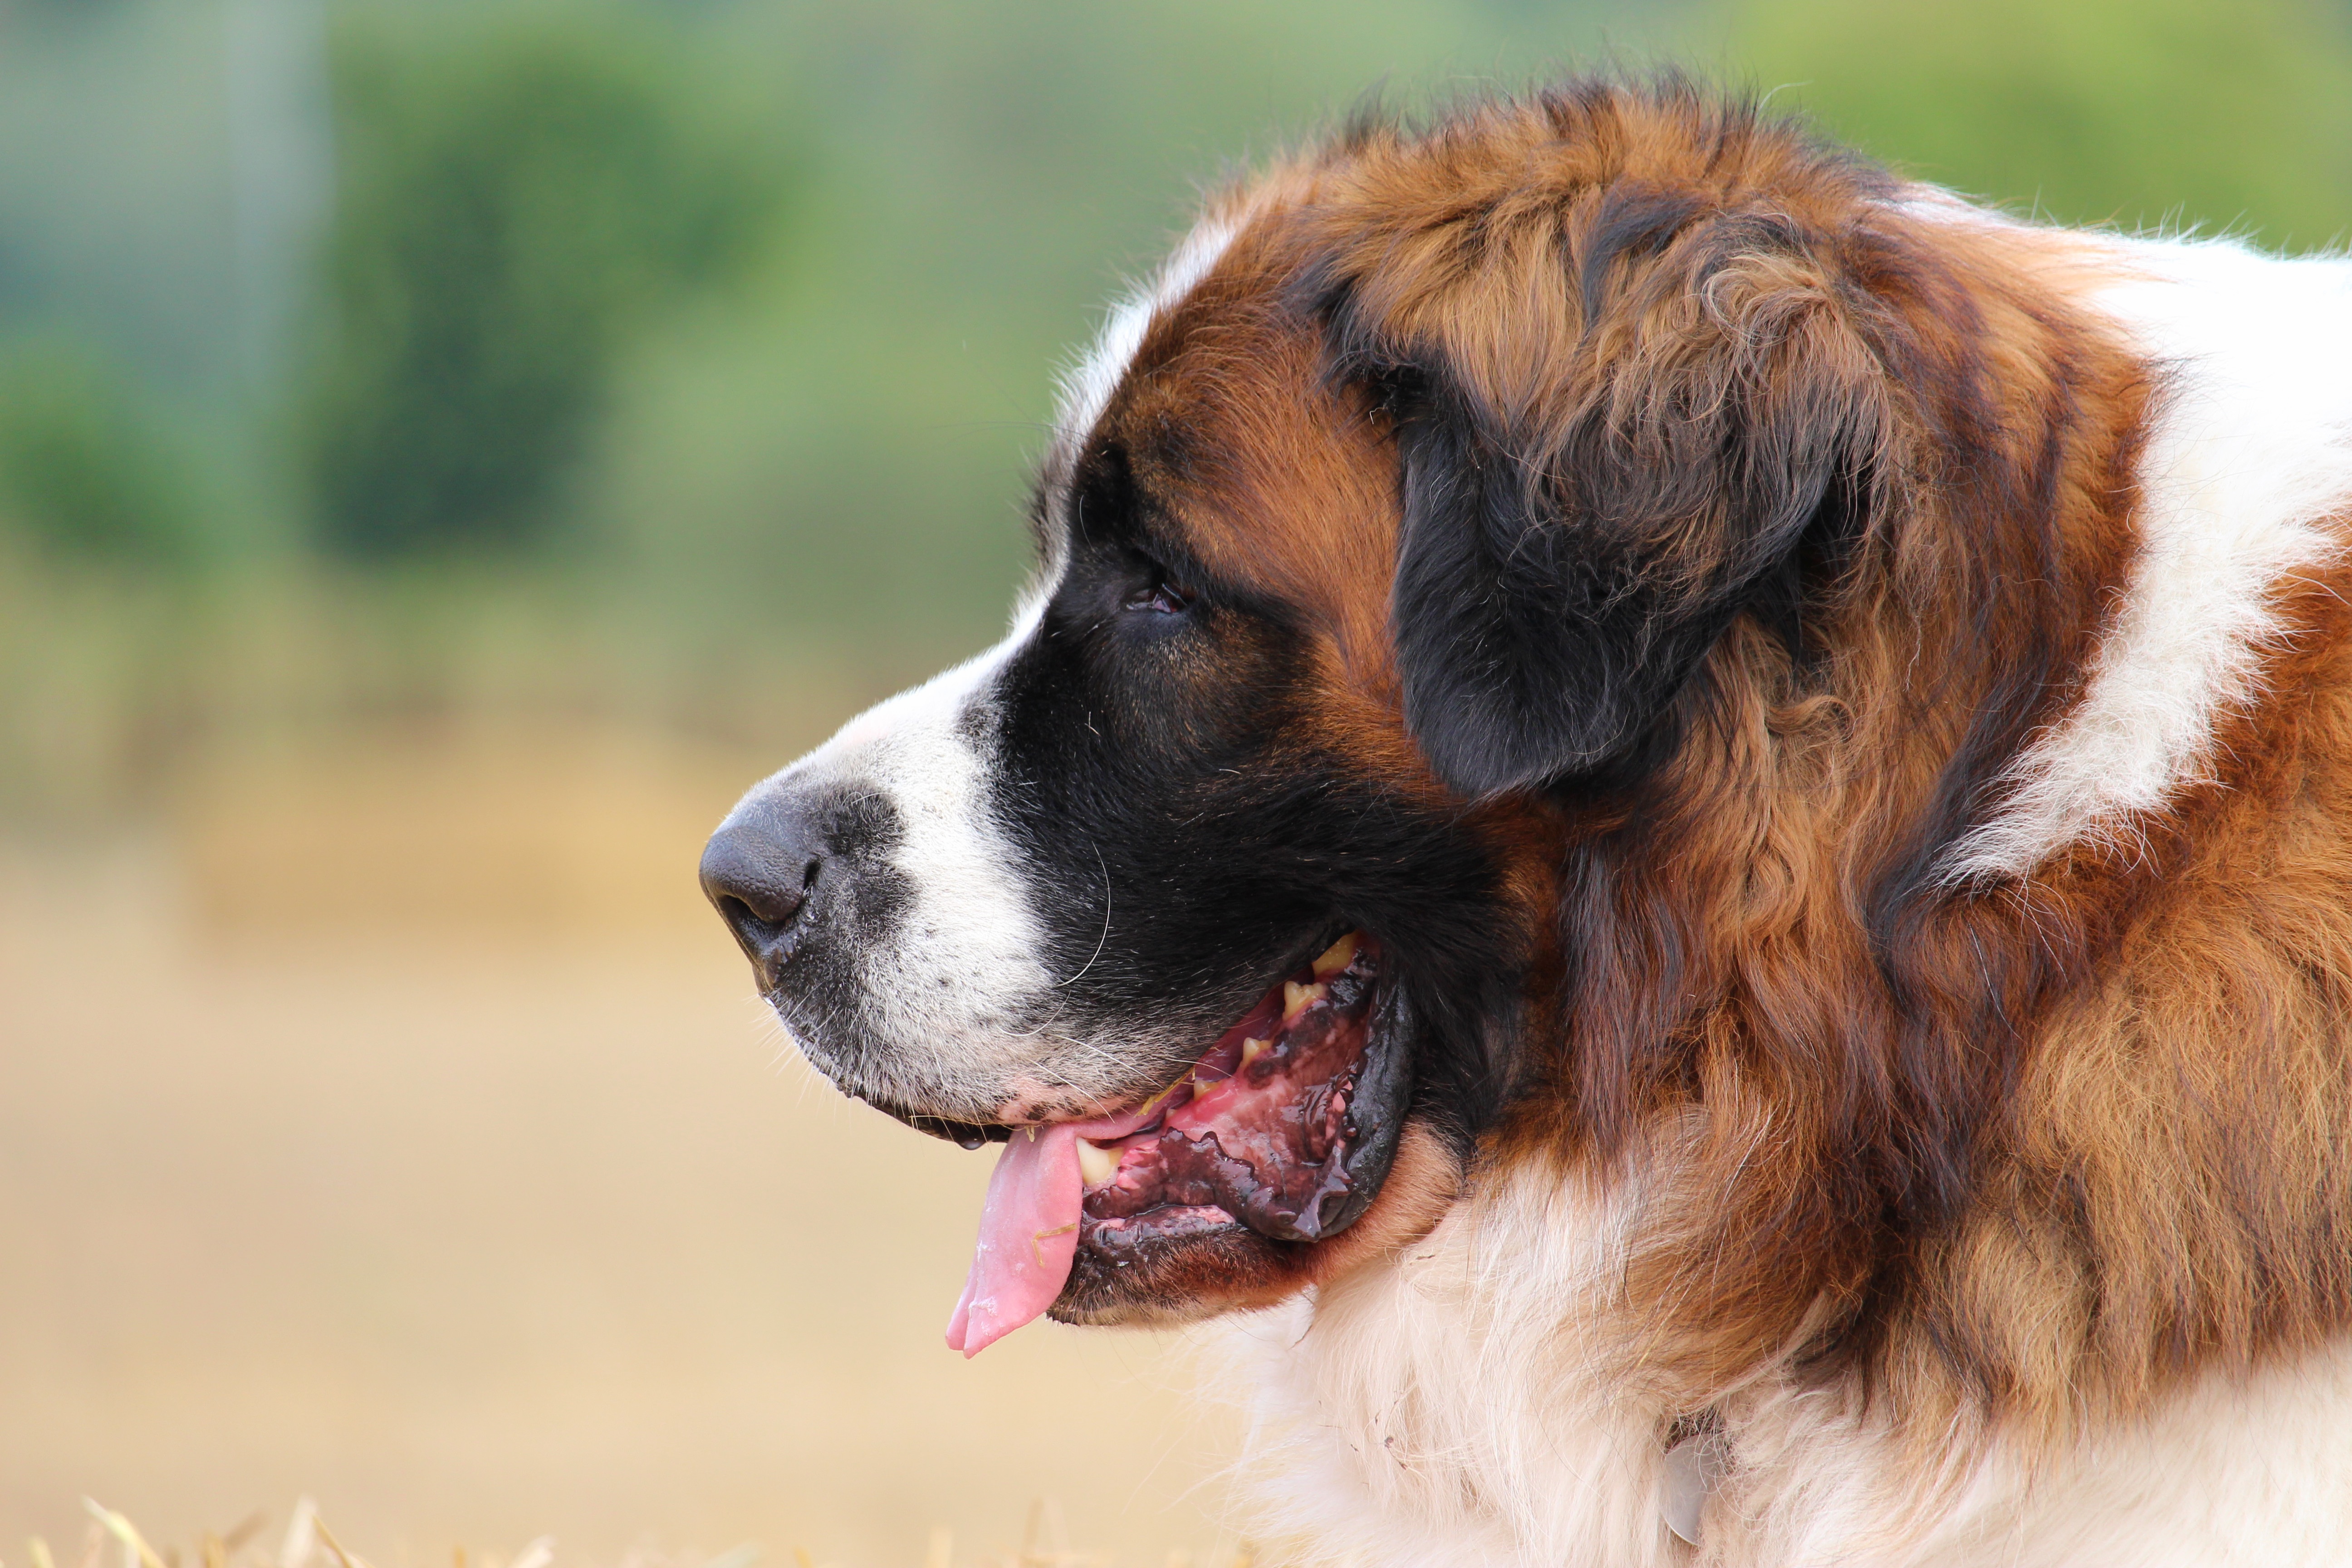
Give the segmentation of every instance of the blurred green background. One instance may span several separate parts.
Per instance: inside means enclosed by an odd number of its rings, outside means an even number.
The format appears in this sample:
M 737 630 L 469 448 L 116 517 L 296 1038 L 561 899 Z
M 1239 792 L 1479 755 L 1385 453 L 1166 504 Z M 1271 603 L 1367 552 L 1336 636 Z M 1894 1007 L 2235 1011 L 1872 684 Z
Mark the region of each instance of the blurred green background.
M 11 813 L 78 816 L 138 806 L 193 750 L 385 710 L 592 713 L 764 742 L 796 734 L 809 691 L 878 692 L 988 638 L 1023 565 L 1017 501 L 1059 363 L 1125 273 L 1150 264 L 1203 180 L 1312 129 L 1371 87 L 1406 103 L 1597 59 L 1677 58 L 1808 110 L 1885 159 L 1960 189 L 2057 219 L 2222 228 L 2297 250 L 2332 244 L 2352 220 L 2352 9 L 2317 0 L 1691 0 L 1675 5 L 1515 0 L 1209 0 L 1180 5 L 352 0 L 0 0 L 0 800 Z
M 664 1564 L 636 1542 L 807 1544 L 819 1561 L 939 1562 L 1018 1536 L 1033 1496 L 1060 1500 L 1046 1533 L 1124 1562 L 1226 1563 L 1239 1527 L 1221 1500 L 1234 1424 L 1189 1425 L 1159 1341 L 1036 1326 L 967 1366 L 939 1347 L 988 1164 L 845 1104 L 793 1061 L 692 881 L 701 838 L 742 788 L 871 700 L 993 639 L 1027 562 L 1021 506 L 1059 366 L 1184 223 L 1196 188 L 1341 114 L 1371 89 L 1405 107 L 1591 64 L 1676 60 L 1803 111 L 1915 174 L 2049 218 L 2227 232 L 2308 251 L 2352 232 L 2352 0 L 0 0 L 0 1556 L 37 1531 L 72 1564 L 87 1491 L 173 1542 L 263 1508 L 275 1517 L 237 1568 L 259 1568 L 299 1492 L 316 1492 L 341 1539 L 388 1568 L 559 1532 L 559 1560 Z

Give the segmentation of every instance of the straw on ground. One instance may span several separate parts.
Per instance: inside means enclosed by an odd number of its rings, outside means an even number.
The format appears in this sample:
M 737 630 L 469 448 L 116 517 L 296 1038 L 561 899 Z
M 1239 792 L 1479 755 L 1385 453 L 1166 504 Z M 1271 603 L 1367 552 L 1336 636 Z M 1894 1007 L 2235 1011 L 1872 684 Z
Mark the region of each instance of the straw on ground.
M 345 1547 L 323 1521 L 314 1499 L 299 1498 L 274 1553 L 265 1548 L 266 1514 L 257 1511 L 224 1532 L 203 1531 L 185 1556 L 176 1545 L 156 1548 L 127 1516 L 89 1498 L 83 1499 L 90 1521 L 75 1568 L 103 1568 L 110 1542 L 119 1552 L 119 1568 L 374 1568 L 367 1559 Z M 919 1568 L 1113 1568 L 1109 1559 L 1070 1548 L 1057 1506 L 1040 1499 L 1030 1507 L 1020 1545 L 959 1560 L 952 1533 L 943 1526 L 931 1529 Z M 759 1543 L 745 1541 L 714 1554 L 633 1551 L 609 1568 L 761 1568 L 768 1554 Z M 603 1568 L 593 1564 L 559 1562 L 555 1537 L 541 1534 L 508 1557 L 452 1547 L 451 1568 Z M 1197 1561 L 1189 1552 L 1172 1551 L 1165 1558 L 1164 1568 L 1259 1568 L 1254 1550 L 1245 1545 L 1226 1558 Z M 48 1542 L 36 1536 L 26 1542 L 31 1568 L 58 1568 Z M 822 1563 L 804 1548 L 794 1546 L 788 1556 L 791 1568 L 852 1568 L 847 1563 Z

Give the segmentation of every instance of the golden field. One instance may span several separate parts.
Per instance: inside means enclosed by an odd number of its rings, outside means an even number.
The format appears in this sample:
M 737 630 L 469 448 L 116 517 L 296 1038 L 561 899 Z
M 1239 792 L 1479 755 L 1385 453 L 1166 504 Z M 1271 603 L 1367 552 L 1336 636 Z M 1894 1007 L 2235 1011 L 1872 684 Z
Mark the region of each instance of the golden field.
M 1096 1561 L 1228 1563 L 1239 1546 L 1215 1476 L 1236 1435 L 1182 1398 L 1184 1359 L 1168 1341 L 1036 1326 L 967 1364 L 941 1346 L 990 1161 L 917 1136 L 839 1097 L 784 1047 L 693 879 L 700 839 L 741 787 L 773 762 L 617 733 L 485 729 L 359 732 L 201 768 L 138 834 L 16 839 L 0 882 L 0 1562 L 16 1562 L 37 1533 L 65 1568 L 83 1560 L 88 1495 L 181 1552 L 263 1510 L 244 1561 L 277 1563 L 296 1498 L 314 1496 L 341 1548 L 374 1565 L 509 1562 L 542 1535 L 562 1563 L 730 1562 L 883 1563 L 1045 1560 L 1076 1542 Z

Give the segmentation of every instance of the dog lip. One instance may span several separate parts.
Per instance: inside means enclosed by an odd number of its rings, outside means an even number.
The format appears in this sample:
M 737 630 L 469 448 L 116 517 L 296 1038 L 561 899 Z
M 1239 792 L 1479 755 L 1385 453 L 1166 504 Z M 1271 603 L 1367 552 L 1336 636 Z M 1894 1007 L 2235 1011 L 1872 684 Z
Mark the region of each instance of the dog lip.
M 852 1095 L 916 1131 L 955 1144 L 966 1152 L 975 1152 L 992 1143 L 1003 1144 L 1024 1128 L 1045 1126 L 1069 1118 L 1035 1117 L 1007 1121 L 972 1121 L 917 1110 L 898 1102 L 851 1090 Z M 1165 1109 L 1146 1123 L 1122 1127 L 1118 1125 L 1139 1110 L 1165 1100 L 1189 1079 L 1201 1064 L 1196 1059 L 1174 1081 L 1121 1107 L 1083 1120 L 1082 1133 L 1106 1142 L 1158 1131 L 1165 1120 Z M 1280 971 L 1288 975 L 1307 965 L 1309 956 L 1325 952 L 1350 933 L 1345 928 L 1308 942 Z
M 1014 1129 L 1003 1123 L 968 1121 L 905 1109 L 889 1103 L 869 1099 L 867 1102 L 914 1130 L 955 1143 L 968 1152 L 979 1150 L 991 1142 L 1003 1143 L 1010 1139 Z
M 1150 1107 L 1181 1088 L 1200 1065 L 1198 1058 L 1187 1065 L 1172 1082 L 1085 1117 L 1012 1114 L 1003 1121 L 971 1121 L 919 1110 L 849 1089 L 845 1091 L 902 1123 L 927 1135 L 955 1143 L 969 1152 L 1008 1141 L 1016 1131 L 1069 1121 L 1080 1122 L 1082 1134 L 1107 1140 L 1155 1131 L 1153 1123 L 1121 1127 L 1115 1132 L 1108 1131 L 1141 1109 Z M 1307 944 L 1283 964 L 1277 973 L 1287 975 L 1307 966 L 1309 960 L 1349 934 L 1345 927 Z M 1277 977 L 1269 988 L 1278 988 L 1282 983 Z

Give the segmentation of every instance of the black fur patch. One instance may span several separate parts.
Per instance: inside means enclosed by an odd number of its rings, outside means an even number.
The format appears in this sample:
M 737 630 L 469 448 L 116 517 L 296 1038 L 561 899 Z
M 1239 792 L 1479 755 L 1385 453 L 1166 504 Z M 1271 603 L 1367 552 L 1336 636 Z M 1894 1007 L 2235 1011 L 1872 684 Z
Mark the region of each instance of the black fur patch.
M 1525 934 L 1504 928 L 1496 867 L 1473 834 L 1450 814 L 1412 806 L 1363 776 L 1351 759 L 1321 753 L 1304 741 L 1307 637 L 1280 606 L 1208 578 L 1192 561 L 1172 562 L 1150 497 L 1087 471 L 1106 460 L 1092 453 L 1076 478 L 1067 568 L 1034 635 L 996 677 L 989 806 L 1024 863 L 1056 979 L 1058 1027 L 1114 1040 L 1153 1039 L 1131 1065 L 1130 1088 L 1152 1092 L 1214 1041 L 1271 985 L 1343 931 L 1361 927 L 1383 941 L 1424 1037 L 1420 1111 L 1464 1142 L 1489 1120 L 1503 1087 L 1485 1022 L 1510 1014 Z M 1186 574 L 1192 598 L 1179 615 L 1124 607 L 1140 574 L 1163 563 Z
M 1883 416 L 1868 388 L 1784 363 L 1768 395 L 1744 377 L 1728 377 L 1706 407 L 1671 384 L 1623 400 L 1635 413 L 1614 417 L 1601 396 L 1561 426 L 1528 428 L 1472 393 L 1460 371 L 1430 345 L 1388 342 L 1359 315 L 1352 289 L 1308 269 L 1298 285 L 1303 300 L 1325 321 L 1331 374 L 1371 385 L 1397 430 L 1404 521 L 1391 612 L 1410 728 L 1440 776 L 1465 795 L 1481 796 L 1598 773 L 1637 749 L 1723 630 L 1744 610 L 1784 619 L 1803 587 L 1786 572 L 1809 536 L 1850 532 Z M 1688 198 L 1639 189 L 1610 195 L 1587 247 L 1580 285 L 1590 311 L 1598 311 L 1615 260 L 1667 245 L 1696 216 Z M 1692 234 L 1691 289 L 1756 247 L 1790 243 L 1771 220 L 1717 216 Z M 1661 543 L 1696 523 L 1721 541 L 1712 560 L 1667 559 Z

